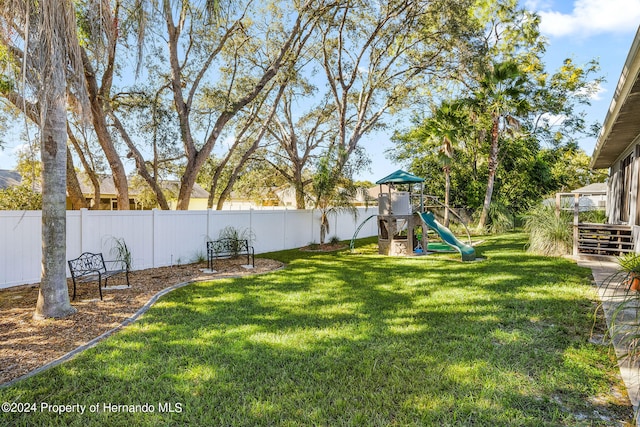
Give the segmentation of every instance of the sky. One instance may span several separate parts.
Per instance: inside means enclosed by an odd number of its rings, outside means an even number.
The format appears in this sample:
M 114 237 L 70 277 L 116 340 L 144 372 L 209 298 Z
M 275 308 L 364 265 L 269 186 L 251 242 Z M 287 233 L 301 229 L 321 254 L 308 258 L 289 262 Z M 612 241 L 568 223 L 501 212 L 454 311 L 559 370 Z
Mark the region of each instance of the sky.
M 640 0 L 527 0 L 520 3 L 528 9 L 538 13 L 541 18 L 541 32 L 547 38 L 549 43 L 544 58 L 548 71 L 557 71 L 565 58 L 572 58 L 576 64 L 585 64 L 596 58 L 600 65 L 600 74 L 606 79 L 589 106 L 584 107 L 588 122 L 603 122 L 628 53 L 640 23 Z M 356 178 L 375 182 L 403 166 L 392 163 L 385 155 L 385 151 L 393 148 L 390 138 L 394 130 L 389 130 L 387 134 L 380 133 L 372 137 L 363 138 L 364 146 L 372 160 L 370 171 L 362 171 Z M 595 146 L 595 138 L 581 140 L 580 145 L 590 156 Z
M 540 15 L 542 32 L 549 42 L 544 59 L 549 71 L 557 70 L 565 58 L 572 58 L 576 64 L 585 64 L 593 59 L 598 59 L 601 68 L 600 73 L 606 80 L 601 86 L 590 107 L 585 107 L 588 122 L 603 122 L 625 61 L 640 22 L 640 0 L 522 0 L 521 4 Z M 390 140 L 393 129 L 363 137 L 362 144 L 372 161 L 370 169 L 359 173 L 356 178 L 362 180 L 377 181 L 401 167 L 388 160 L 384 152 L 394 147 Z M 15 167 L 15 159 L 14 152 L 21 141 L 7 141 L 5 149 L 0 151 L 0 169 L 11 169 Z M 591 156 L 595 145 L 595 138 L 581 140 L 580 146 Z

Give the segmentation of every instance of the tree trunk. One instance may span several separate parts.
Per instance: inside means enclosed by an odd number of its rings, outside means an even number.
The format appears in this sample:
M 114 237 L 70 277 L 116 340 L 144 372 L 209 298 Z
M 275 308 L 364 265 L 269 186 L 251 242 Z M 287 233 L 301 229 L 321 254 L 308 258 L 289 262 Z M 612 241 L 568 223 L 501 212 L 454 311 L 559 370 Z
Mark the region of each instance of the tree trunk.
M 321 209 L 320 228 L 320 244 L 325 244 L 326 234 L 330 232 L 330 226 L 327 212 L 323 209 Z
M 492 126 L 491 144 L 489 158 L 489 172 L 485 197 L 482 211 L 478 225 L 478 230 L 484 230 L 487 223 L 494 185 L 496 172 L 498 165 L 498 158 L 499 148 L 498 144 L 499 140 L 499 118 L 494 118 L 493 127 Z
M 204 162 L 199 160 L 200 157 L 205 156 L 205 153 L 200 152 L 193 158 L 188 159 L 185 171 L 180 181 L 180 187 L 176 206 L 176 210 L 188 210 L 190 202 L 191 193 L 196 180 L 196 178 Z
M 125 170 L 121 159 L 116 149 L 108 129 L 106 119 L 105 101 L 101 95 L 99 90 L 95 72 L 85 51 L 82 49 L 82 55 L 87 91 L 89 100 L 91 107 L 91 113 L 92 123 L 99 143 L 109 164 L 117 194 L 118 210 L 129 210 L 128 182 Z
M 79 142 L 73 133 L 69 125 L 67 123 L 67 135 L 73 146 L 74 147 L 79 158 L 87 175 L 91 182 L 94 189 L 93 195 L 94 205 L 88 207 L 92 210 L 100 210 L 100 199 L 101 197 L 100 182 L 96 172 L 91 166 L 84 153 L 83 152 Z
M 78 178 L 73 164 L 73 160 L 70 149 L 66 148 L 66 176 L 67 174 L 66 182 L 69 198 L 71 202 L 71 208 L 75 210 L 88 207 L 88 204 L 82 192 Z
M 70 305 L 66 274 L 66 166 L 67 162 L 66 129 L 66 87 L 63 58 L 52 55 L 53 76 L 47 89 L 56 92 L 51 94 L 44 111 L 45 116 L 41 131 L 41 157 L 43 165 L 42 186 L 42 272 L 39 293 L 34 318 L 39 319 L 64 317 L 74 313 L 76 309 Z
M 303 184 L 300 180 L 296 180 L 294 184 L 295 188 L 296 208 L 297 209 L 306 209 L 305 194 L 303 188 Z

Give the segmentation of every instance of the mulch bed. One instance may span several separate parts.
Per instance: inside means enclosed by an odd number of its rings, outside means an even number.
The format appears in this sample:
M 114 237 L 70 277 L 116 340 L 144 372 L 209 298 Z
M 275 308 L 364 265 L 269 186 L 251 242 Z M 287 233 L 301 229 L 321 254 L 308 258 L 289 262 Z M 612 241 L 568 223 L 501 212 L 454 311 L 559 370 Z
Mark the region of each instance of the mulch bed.
M 313 244 L 300 248 L 301 251 L 310 252 L 329 252 L 346 249 L 348 247 L 341 243 L 325 243 L 323 244 Z
M 124 276 L 116 276 L 109 279 L 109 286 L 103 292 L 104 300 L 100 301 L 96 283 L 78 284 L 76 300 L 71 302 L 78 312 L 64 319 L 49 319 L 38 321 L 32 319 L 38 295 L 38 285 L 26 285 L 0 290 L 0 384 L 19 377 L 61 357 L 71 351 L 119 325 L 133 315 L 157 293 L 179 283 L 197 280 L 206 280 L 267 272 L 280 268 L 284 265 L 278 261 L 256 258 L 254 269 L 246 269 L 241 265 L 246 263 L 246 259 L 215 260 L 216 274 L 204 274 L 201 269 L 206 268 L 206 264 L 193 264 L 136 271 L 130 273 L 130 288 L 126 287 Z M 73 291 L 71 280 L 68 281 L 71 296 Z

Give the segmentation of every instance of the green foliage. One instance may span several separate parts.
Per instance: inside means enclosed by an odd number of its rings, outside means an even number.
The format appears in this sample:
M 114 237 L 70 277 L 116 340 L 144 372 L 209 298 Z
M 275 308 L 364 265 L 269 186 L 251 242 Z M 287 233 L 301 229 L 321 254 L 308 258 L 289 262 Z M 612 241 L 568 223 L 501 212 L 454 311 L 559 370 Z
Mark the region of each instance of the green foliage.
M 274 189 L 286 188 L 287 183 L 277 171 L 264 161 L 250 161 L 247 166 L 239 178 L 234 186 L 234 193 L 254 202 L 255 204 L 268 206 L 279 205 L 280 201 Z
M 619 355 L 619 359 L 624 360 L 624 363 L 631 365 L 636 365 L 640 359 L 640 319 L 637 314 L 640 303 L 640 292 L 627 288 L 631 285 L 630 281 L 634 279 L 627 273 L 627 280 L 623 281 L 623 286 L 627 287 L 622 299 L 612 312 L 610 320 L 609 334 L 611 342 L 616 344 L 618 348 L 624 349 L 624 353 Z
M 255 237 L 254 233 L 248 228 L 241 229 L 231 226 L 225 226 L 219 233 L 219 239 L 224 239 L 225 238 L 235 240 L 245 240 L 252 241 Z
M 584 223 L 594 223 L 603 224 L 607 223 L 607 216 L 604 210 L 595 209 L 591 210 L 579 212 L 579 222 Z
M 256 237 L 250 228 L 239 229 L 232 226 L 227 226 L 219 231 L 219 239 L 231 239 L 231 245 L 230 249 L 232 257 L 236 257 L 240 252 L 240 245 L 239 241 L 246 240 L 250 243 L 248 244 L 251 245 L 251 241 Z
M 359 189 L 352 180 L 345 177 L 341 170 L 336 170 L 339 161 L 331 151 L 321 158 L 313 178 L 312 196 L 314 200 L 314 208 L 320 210 L 320 244 L 324 244 L 326 235 L 330 232 L 330 228 L 329 217 L 341 212 L 348 212 L 356 219 L 358 215 L 358 210 L 354 205 L 354 201 L 357 195 Z
M 515 218 L 512 212 L 505 206 L 497 202 L 491 204 L 489 212 L 489 218 L 488 231 L 493 234 L 502 234 L 506 232 L 514 230 L 514 224 Z
M 484 229 L 476 230 L 481 233 L 486 232 L 492 234 L 500 234 L 511 231 L 515 228 L 515 216 L 511 210 L 506 206 L 498 201 L 493 201 L 490 206 L 488 218 L 488 221 Z M 480 215 L 480 210 L 476 210 L 473 214 L 473 221 L 477 222 Z
M 497 171 L 493 196 L 494 201 L 506 207 L 514 214 L 523 214 L 550 194 L 572 190 L 594 182 L 602 182 L 606 177 L 605 171 L 593 171 L 588 168 L 590 158 L 584 151 L 572 145 L 542 148 L 541 141 L 532 135 L 510 139 L 500 147 L 500 167 Z M 485 159 L 488 154 L 488 145 L 478 145 L 478 140 L 467 140 L 453 152 L 450 162 L 451 186 L 451 205 L 464 207 L 476 210 L 481 207 L 484 199 L 488 174 L 488 164 Z M 416 137 L 423 127 L 421 120 L 414 118 L 413 127 L 404 132 L 396 132 L 392 140 L 396 145 L 387 154 L 396 161 L 408 165 L 407 169 L 417 175 L 425 178 L 425 188 L 428 193 L 443 198 L 445 193 L 445 179 L 440 154 L 428 147 Z
M 531 209 L 524 217 L 525 221 L 524 229 L 529 233 L 529 242 L 528 251 L 544 255 L 557 256 L 563 255 L 571 253 L 573 244 L 573 233 L 571 225 L 571 216 L 569 213 L 562 211 L 557 216 L 554 207 L 541 204 Z
M 395 134 L 393 139 L 396 146 L 389 156 L 407 165 L 410 171 L 426 178 L 425 186 L 431 194 L 444 197 L 446 182 L 442 167 L 447 165 L 451 180 L 451 205 L 477 210 L 482 206 L 486 195 L 515 214 L 521 214 L 548 195 L 560 191 L 568 191 L 593 182 L 601 182 L 605 175 L 600 171 L 593 172 L 588 168 L 589 157 L 577 147 L 576 139 L 592 133 L 592 127 L 585 123 L 581 106 L 586 105 L 601 78 L 594 75 L 599 71 L 594 60 L 582 65 L 568 59 L 555 71 L 547 70 L 542 60 L 546 42 L 539 32 L 539 18 L 520 7 L 516 0 L 479 1 L 471 11 L 485 37 L 485 45 L 471 61 L 461 63 L 463 67 L 457 71 L 463 74 L 464 86 L 445 92 L 448 100 L 452 94 L 472 94 L 465 99 L 474 109 L 461 116 L 464 139 L 444 164 L 441 155 L 419 137 L 435 115 L 422 118 L 417 113 L 410 129 Z M 494 170 L 495 180 L 490 182 Z
M 617 258 L 617 261 L 619 265 L 621 270 L 627 273 L 635 273 L 640 274 L 640 254 L 634 253 L 627 253 Z
M 618 270 L 604 280 L 601 285 L 607 294 L 617 296 L 612 304 L 613 309 L 610 317 L 609 334 L 611 343 L 615 343 L 617 349 L 625 349 L 618 357 L 631 365 L 636 365 L 640 357 L 640 318 L 637 313 L 640 305 L 640 289 L 637 284 L 640 279 L 640 254 L 634 253 L 627 253 L 617 258 Z
M 573 145 L 569 145 L 550 149 L 545 149 L 540 152 L 540 159 L 548 166 L 548 170 L 550 182 L 553 192 L 567 192 L 584 186 L 591 183 L 604 182 L 608 174 L 608 170 L 592 170 L 589 166 L 591 158 L 587 153 Z
M 207 257 L 203 251 L 198 251 L 196 252 L 195 252 L 190 261 L 190 263 L 194 263 L 201 264 L 207 262 Z
M 0 191 L 0 210 L 42 210 L 42 195 L 40 192 L 36 191 L 30 186 L 23 183 L 22 185 L 12 186 Z
M 128 247 L 124 238 L 119 238 L 113 237 L 109 240 L 111 240 L 112 246 L 109 252 L 111 256 L 113 256 L 116 261 L 120 261 L 126 264 L 127 269 L 131 269 L 132 265 L 132 255 Z
M 140 175 L 135 175 L 130 178 L 129 183 L 129 187 L 136 190 L 137 193 L 136 198 L 136 203 L 140 205 L 145 209 L 155 208 L 159 207 L 158 198 L 157 194 L 153 191 L 146 181 Z M 177 199 L 177 187 L 171 187 L 163 186 L 160 180 L 160 186 L 166 200 L 173 200 Z

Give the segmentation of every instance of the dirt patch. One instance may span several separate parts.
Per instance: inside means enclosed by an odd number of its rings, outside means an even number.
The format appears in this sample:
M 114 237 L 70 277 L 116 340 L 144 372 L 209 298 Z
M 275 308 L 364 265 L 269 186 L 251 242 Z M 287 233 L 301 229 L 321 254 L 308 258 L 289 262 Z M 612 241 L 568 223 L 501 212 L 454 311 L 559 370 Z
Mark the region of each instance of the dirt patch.
M 301 251 L 310 252 L 329 252 L 346 249 L 348 247 L 341 243 L 331 244 L 333 243 L 326 243 L 324 244 L 313 244 L 300 248 Z
M 109 287 L 103 290 L 104 299 L 100 301 L 96 282 L 78 285 L 76 300 L 71 303 L 79 311 L 66 319 L 36 321 L 32 319 L 38 295 L 38 285 L 26 285 L 0 290 L 0 384 L 19 377 L 60 357 L 119 325 L 134 314 L 158 292 L 179 283 L 195 280 L 204 280 L 268 272 L 280 268 L 283 264 L 277 261 L 266 259 L 255 259 L 255 269 L 245 269 L 246 258 L 237 259 L 217 260 L 215 264 L 216 274 L 205 274 L 201 270 L 206 268 L 206 264 L 193 264 L 136 271 L 130 273 L 130 287 L 126 287 L 126 282 L 122 275 L 109 279 Z M 72 284 L 69 279 L 70 296 L 73 291 Z

